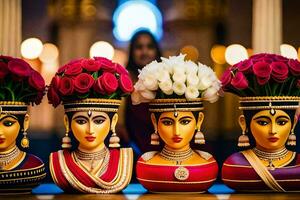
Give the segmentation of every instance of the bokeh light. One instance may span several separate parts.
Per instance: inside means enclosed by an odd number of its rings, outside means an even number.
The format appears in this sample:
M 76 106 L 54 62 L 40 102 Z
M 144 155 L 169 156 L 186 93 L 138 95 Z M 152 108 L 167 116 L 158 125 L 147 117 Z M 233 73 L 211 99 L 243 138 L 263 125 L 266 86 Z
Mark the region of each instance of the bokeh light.
M 233 65 L 239 62 L 248 58 L 248 54 L 246 48 L 241 45 L 237 44 L 232 44 L 226 48 L 225 55 L 226 62 L 230 64 L 231 65 Z
M 225 56 L 226 47 L 223 45 L 214 45 L 211 50 L 210 54 L 213 61 L 218 64 L 224 64 L 226 63 Z
M 137 30 L 142 29 L 147 29 L 157 38 L 155 39 L 160 39 L 162 35 L 162 17 L 161 13 L 155 5 L 147 1 L 131 0 L 120 5 L 116 10 L 113 15 L 114 28 L 113 31 L 114 36 L 120 41 L 128 41 Z
M 43 46 L 43 49 L 40 55 L 39 54 L 39 58 L 42 62 L 46 63 L 50 63 L 55 62 L 58 58 L 59 52 L 57 47 L 53 44 L 49 43 L 45 43 Z
M 186 54 L 185 58 L 186 60 L 190 60 L 196 62 L 199 58 L 199 52 L 197 48 L 195 46 L 191 45 L 187 45 L 183 47 L 183 49 L 182 47 L 180 51 L 182 54 Z
M 91 58 L 95 56 L 104 57 L 110 59 L 112 59 L 114 55 L 114 50 L 113 46 L 109 43 L 104 41 L 98 41 L 93 44 L 90 49 L 90 56 Z
M 293 59 L 297 59 L 298 56 L 297 51 L 294 47 L 288 44 L 284 44 L 280 45 L 280 54 L 285 57 Z
M 29 38 L 25 40 L 24 40 L 21 45 L 21 53 L 22 57 L 26 58 L 27 59 L 34 59 L 38 58 L 41 53 L 43 49 L 43 45 L 41 41 L 37 38 Z

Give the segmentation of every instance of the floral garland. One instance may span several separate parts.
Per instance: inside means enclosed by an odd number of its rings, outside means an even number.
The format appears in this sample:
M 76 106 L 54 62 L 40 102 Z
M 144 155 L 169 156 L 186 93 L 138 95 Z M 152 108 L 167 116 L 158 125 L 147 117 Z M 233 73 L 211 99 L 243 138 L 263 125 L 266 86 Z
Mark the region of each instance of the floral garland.
M 135 90 L 132 94 L 132 101 L 134 105 L 145 102 L 149 102 L 154 99 L 171 98 L 185 98 L 190 101 L 197 98 L 201 97 L 212 103 L 218 100 L 218 93 L 221 86 L 220 82 L 211 68 L 200 63 L 198 65 L 191 61 L 185 61 L 184 59 L 185 55 L 180 54 L 179 56 L 172 56 L 168 58 L 161 58 L 162 62 L 154 61 L 144 67 L 140 72 L 137 83 L 134 86 Z
M 133 85 L 128 73 L 128 72 L 124 67 L 117 63 L 113 63 L 111 60 L 101 57 L 94 57 L 94 59 L 80 59 L 72 61 L 65 65 L 59 68 L 59 69 L 55 76 L 54 76 L 48 89 L 48 98 L 50 103 L 56 108 L 63 100 L 65 102 L 70 101 L 91 98 L 119 99 L 123 96 L 125 96 L 131 93 L 133 89 Z
M 28 63 L 21 59 L 7 56 L 0 56 L 0 101 L 17 101 L 24 102 L 28 104 L 40 104 L 42 100 L 45 90 L 45 82 L 42 76 L 29 65 Z
M 268 54 L 262 53 L 251 56 L 250 58 L 240 62 L 228 68 L 223 74 L 221 79 L 223 90 L 236 94 L 239 96 L 300 96 L 300 61 L 293 59 L 289 59 L 279 55 L 273 54 Z

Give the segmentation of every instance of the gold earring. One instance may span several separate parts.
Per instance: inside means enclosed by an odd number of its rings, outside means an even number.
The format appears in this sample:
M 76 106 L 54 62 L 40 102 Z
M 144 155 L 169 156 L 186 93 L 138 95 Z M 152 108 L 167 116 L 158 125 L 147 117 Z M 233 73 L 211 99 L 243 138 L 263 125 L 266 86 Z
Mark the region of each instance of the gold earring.
M 291 131 L 291 132 L 288 138 L 287 145 L 294 146 L 296 146 L 296 136 L 294 132 L 294 127 Z
M 115 127 L 111 127 L 112 134 L 109 140 L 109 147 L 114 148 L 119 148 L 120 146 L 119 141 L 120 143 L 120 139 L 117 135 L 115 129 Z
M 62 148 L 65 149 L 70 149 L 72 146 L 71 142 L 71 138 L 68 136 L 69 132 L 69 128 L 66 128 L 65 136 L 62 138 Z
M 155 132 L 151 134 L 151 140 L 150 144 L 153 145 L 159 145 L 160 144 L 158 132 L 156 126 L 153 128 L 155 128 Z
M 238 141 L 238 147 L 249 147 L 250 145 L 249 139 L 248 135 L 246 135 L 247 130 L 246 129 L 246 133 L 243 129 L 242 134 L 243 135 L 239 136 Z
M 194 143 L 197 144 L 205 144 L 205 138 L 203 133 L 201 131 L 199 126 L 197 129 L 197 131 L 194 137 Z
M 27 132 L 25 130 L 23 133 L 23 138 L 21 140 L 21 146 L 24 148 L 28 148 L 29 146 L 29 140 L 27 136 Z

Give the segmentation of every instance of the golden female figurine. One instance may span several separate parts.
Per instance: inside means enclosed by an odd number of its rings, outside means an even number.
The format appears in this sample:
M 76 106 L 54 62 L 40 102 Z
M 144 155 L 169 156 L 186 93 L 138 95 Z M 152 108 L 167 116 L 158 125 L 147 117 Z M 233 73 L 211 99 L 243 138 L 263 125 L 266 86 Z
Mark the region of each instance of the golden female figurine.
M 299 166 L 300 158 L 296 152 L 287 149 L 286 145 L 296 146 L 296 136 L 294 132 L 298 119 L 294 112 L 299 108 L 300 97 L 299 82 L 300 68 L 300 64 L 297 60 L 289 59 L 278 55 L 270 54 L 258 54 L 233 66 L 224 72 L 222 79 L 223 88 L 226 91 L 234 93 L 240 96 L 240 109 L 244 112 L 239 118 L 239 123 L 242 130 L 242 134 L 239 139 L 238 146 L 252 148 L 231 155 L 225 162 L 222 169 L 222 178 L 225 184 L 236 190 L 243 191 L 275 191 L 279 192 L 292 191 L 300 191 L 300 170 Z
M 161 139 L 164 143 L 164 148 L 159 152 L 147 152 L 138 160 L 137 167 L 137 177 L 141 184 L 151 192 L 189 192 L 198 193 L 205 192 L 210 187 L 217 177 L 218 167 L 216 162 L 212 155 L 206 152 L 191 149 L 190 142 L 194 139 L 195 144 L 204 144 L 205 142 L 201 127 L 204 118 L 202 100 L 208 100 L 211 102 L 217 101 L 220 83 L 212 70 L 208 67 L 201 64 L 197 65 L 190 61 L 184 61 L 184 56 L 181 55 L 168 58 L 163 58 L 161 64 L 155 61 L 144 67 L 140 73 L 138 81 L 135 86 L 135 90 L 132 95 L 132 102 L 136 104 L 143 102 L 149 102 L 149 109 L 151 113 L 151 118 L 155 131 L 151 136 L 151 144 L 158 145 Z M 201 94 L 204 98 L 200 98 Z
M 62 142 L 62 150 L 50 154 L 50 169 L 52 177 L 55 183 L 66 192 L 99 193 L 115 193 L 123 189 L 129 184 L 132 172 L 133 156 L 131 148 L 120 148 L 119 138 L 114 130 L 118 120 L 118 108 L 121 102 L 120 98 L 124 95 L 129 94 L 133 89 L 132 83 L 124 67 L 109 60 L 104 58 L 97 57 L 94 59 L 82 59 L 71 62 L 61 67 L 52 81 L 48 93 L 48 97 L 51 103 L 56 107 L 62 100 L 65 111 L 64 122 L 66 130 L 66 134 Z M 79 145 L 71 150 L 71 143 L 70 134 L 72 133 Z M 111 130 L 111 134 L 109 141 L 109 150 L 105 144 L 105 140 Z
M 27 136 L 27 131 L 29 127 L 29 116 L 27 113 L 27 108 L 30 103 L 39 104 L 44 94 L 45 86 L 44 80 L 39 73 L 32 69 L 28 63 L 20 59 L 4 56 L 0 56 L 0 194 L 30 193 L 33 187 L 37 186 L 46 176 L 44 164 L 39 158 L 31 154 L 22 151 L 17 147 L 16 140 L 20 132 L 24 134 L 21 140 L 21 146 L 25 148 L 29 147 L 29 140 Z

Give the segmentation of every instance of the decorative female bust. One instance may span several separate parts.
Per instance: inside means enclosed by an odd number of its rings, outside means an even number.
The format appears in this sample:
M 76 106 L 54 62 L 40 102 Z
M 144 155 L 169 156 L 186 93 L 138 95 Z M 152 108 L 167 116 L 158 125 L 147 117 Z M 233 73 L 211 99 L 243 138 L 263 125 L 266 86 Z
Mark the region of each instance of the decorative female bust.
M 27 113 L 27 108 L 30 103 L 34 104 L 39 104 L 44 94 L 45 86 L 44 80 L 39 73 L 32 69 L 28 63 L 20 59 L 4 56 L 0 56 L 0 194 L 30 193 L 33 188 L 40 184 L 46 175 L 43 162 L 37 157 L 22 151 L 17 147 L 16 142 L 19 133 L 23 133 L 23 137 L 21 140 L 21 145 L 24 149 L 29 147 L 29 140 L 27 136 L 27 131 L 29 127 L 29 116 Z
M 56 75 L 52 80 L 48 93 L 48 97 L 51 103 L 56 107 L 62 100 L 65 111 L 64 122 L 66 130 L 66 134 L 62 142 L 62 150 L 50 154 L 50 169 L 53 180 L 58 186 L 66 192 L 99 193 L 115 193 L 126 187 L 129 183 L 131 178 L 133 161 L 132 148 L 120 148 L 119 138 L 114 130 L 118 120 L 118 108 L 121 102 L 121 97 L 130 93 L 133 89 L 132 83 L 124 67 L 105 58 L 96 57 L 93 59 L 82 59 L 70 62 L 59 69 Z M 70 150 L 71 146 L 71 140 L 68 134 L 73 134 L 78 144 L 73 150 Z M 111 130 L 112 134 L 109 140 L 109 150 L 105 144 L 105 140 Z
M 231 155 L 225 162 L 222 169 L 222 178 L 225 184 L 234 189 L 240 191 L 275 191 L 280 192 L 300 190 L 300 170 L 299 166 L 300 161 L 300 157 L 297 153 L 286 148 L 286 144 L 292 146 L 296 145 L 296 137 L 294 130 L 298 120 L 295 111 L 299 107 L 300 97 L 299 83 L 300 67 L 300 63 L 296 60 L 288 59 L 279 55 L 269 54 L 258 54 L 233 66 L 226 71 L 222 77 L 223 89 L 229 92 L 234 93 L 240 96 L 240 109 L 244 112 L 239 118 L 239 123 L 242 130 L 242 135 L 240 136 L 238 146 L 251 148 Z
M 164 143 L 163 149 L 159 152 L 154 151 L 143 154 L 137 163 L 137 178 L 143 186 L 152 192 L 192 192 L 199 193 L 204 192 L 210 187 L 217 177 L 218 167 L 216 162 L 212 155 L 204 151 L 192 150 L 189 143 L 195 138 L 195 143 L 200 144 L 205 144 L 204 135 L 200 130 L 204 118 L 202 101 L 207 100 L 214 102 L 218 98 L 217 94 L 220 87 L 220 83 L 212 70 L 208 67 L 201 64 L 197 65 L 190 61 L 184 61 L 184 55 L 180 55 L 168 58 L 162 58 L 162 62 L 158 63 L 155 61 L 144 67 L 140 73 L 138 81 L 135 86 L 135 90 L 132 95 L 132 102 L 136 104 L 143 102 L 149 102 L 149 109 L 153 126 L 155 131 L 151 136 L 151 144 L 158 145 L 161 139 Z M 203 95 L 203 99 L 198 97 Z

